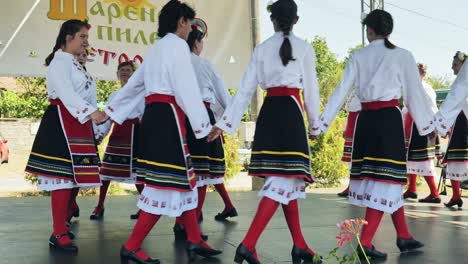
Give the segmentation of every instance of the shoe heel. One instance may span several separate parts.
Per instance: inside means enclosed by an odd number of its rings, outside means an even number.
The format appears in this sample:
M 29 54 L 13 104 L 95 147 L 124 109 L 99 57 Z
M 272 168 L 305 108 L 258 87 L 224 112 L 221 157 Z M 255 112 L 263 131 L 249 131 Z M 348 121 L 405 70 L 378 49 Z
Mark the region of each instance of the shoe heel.
M 244 260 L 244 259 L 240 254 L 236 253 L 234 260 L 235 263 L 242 264 Z

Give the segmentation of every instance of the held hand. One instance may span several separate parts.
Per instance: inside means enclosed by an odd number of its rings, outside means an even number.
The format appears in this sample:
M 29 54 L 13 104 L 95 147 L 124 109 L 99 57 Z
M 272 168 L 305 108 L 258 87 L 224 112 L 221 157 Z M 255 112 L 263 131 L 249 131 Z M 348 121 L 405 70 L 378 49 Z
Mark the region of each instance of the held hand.
M 97 110 L 98 111 L 93 112 L 90 116 L 92 122 L 98 125 L 99 125 L 103 123 L 109 119 L 109 118 L 106 113 L 102 112 Z
M 429 139 L 433 140 L 435 138 L 438 136 L 438 132 L 435 130 L 429 134 L 428 135 Z
M 210 132 L 207 137 L 207 142 L 212 142 L 218 138 L 222 134 L 222 130 L 219 128 L 215 126 L 213 126 Z

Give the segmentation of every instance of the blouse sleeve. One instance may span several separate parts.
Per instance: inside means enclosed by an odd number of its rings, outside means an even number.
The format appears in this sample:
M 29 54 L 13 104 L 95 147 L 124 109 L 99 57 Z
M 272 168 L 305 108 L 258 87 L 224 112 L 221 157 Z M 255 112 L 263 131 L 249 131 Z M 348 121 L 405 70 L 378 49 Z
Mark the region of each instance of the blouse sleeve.
M 215 125 L 220 128 L 229 134 L 233 135 L 241 121 L 243 115 L 245 111 L 249 104 L 251 98 L 255 91 L 259 83 L 257 69 L 257 57 L 258 49 L 256 48 L 246 71 L 243 76 L 236 94 L 233 99 L 231 103 L 225 110 L 223 114 L 221 119 Z
M 200 139 L 207 136 L 211 129 L 211 125 L 207 111 L 205 106 L 204 106 L 195 72 L 192 64 L 189 50 L 187 45 L 184 41 L 183 43 L 177 43 L 177 47 L 174 48 L 173 60 L 170 71 L 170 81 L 173 86 L 177 103 L 183 110 L 189 119 L 191 126 L 196 138 Z
M 446 98 L 440 108 L 440 110 L 435 116 L 434 120 L 436 123 L 437 129 L 442 135 L 446 135 L 451 128 L 455 121 L 457 117 L 467 103 L 468 89 L 468 67 L 465 63 L 458 76 L 452 85 L 448 94 Z
M 320 129 L 325 133 L 328 129 L 334 119 L 343 105 L 347 96 L 355 85 L 355 82 L 357 74 L 357 63 L 355 58 L 352 54 L 345 68 L 342 79 L 334 92 L 330 98 L 320 118 L 319 123 Z
M 320 135 L 319 122 L 320 101 L 319 92 L 319 86 L 317 78 L 316 69 L 316 56 L 314 48 L 312 46 L 308 46 L 305 57 L 303 63 L 303 86 L 304 103 L 309 123 L 309 134 L 314 135 Z
M 223 80 L 218 72 L 212 63 L 208 61 L 207 64 L 208 64 L 207 68 L 209 69 L 210 74 L 210 78 L 213 85 L 213 89 L 216 100 L 217 101 L 218 101 L 223 109 L 226 109 L 229 104 L 230 104 L 232 97 L 227 89 Z
M 57 96 L 57 98 L 61 100 L 65 107 L 73 117 L 75 117 L 79 122 L 83 124 L 89 120 L 89 115 L 97 110 L 96 106 L 94 106 L 82 98 L 75 90 L 71 79 L 73 72 L 71 62 L 69 65 L 68 61 L 61 59 L 57 59 L 50 65 L 48 70 L 47 77 L 47 83 L 48 89 L 53 89 Z
M 421 82 L 416 62 L 412 55 L 410 54 L 405 62 L 401 64 L 401 80 L 403 88 L 403 97 L 404 103 L 415 123 L 420 135 L 426 135 L 430 133 L 434 130 L 434 126 L 433 117 L 437 109 L 431 98 L 430 94 L 425 90 Z

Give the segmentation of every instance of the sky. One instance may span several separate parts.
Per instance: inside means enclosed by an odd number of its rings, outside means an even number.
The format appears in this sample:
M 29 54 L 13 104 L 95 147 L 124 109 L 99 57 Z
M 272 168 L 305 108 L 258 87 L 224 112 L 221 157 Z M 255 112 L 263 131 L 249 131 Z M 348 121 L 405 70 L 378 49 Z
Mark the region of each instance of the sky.
M 390 38 L 393 43 L 412 52 L 418 62 L 427 64 L 430 76 L 445 76 L 451 79 L 455 78 L 450 68 L 453 56 L 458 50 L 468 53 L 468 22 L 466 18 L 468 11 L 468 0 L 385 0 L 385 10 L 392 14 L 395 24 L 393 33 Z M 340 58 L 344 58 L 347 54 L 349 49 L 361 43 L 361 27 L 360 23 L 361 9 L 361 0 L 296 0 L 300 19 L 294 30 L 295 35 L 307 40 L 311 40 L 317 35 L 325 38 L 332 52 Z M 266 7 L 268 0 L 259 0 L 260 8 L 260 32 L 262 41 L 273 35 L 273 28 Z

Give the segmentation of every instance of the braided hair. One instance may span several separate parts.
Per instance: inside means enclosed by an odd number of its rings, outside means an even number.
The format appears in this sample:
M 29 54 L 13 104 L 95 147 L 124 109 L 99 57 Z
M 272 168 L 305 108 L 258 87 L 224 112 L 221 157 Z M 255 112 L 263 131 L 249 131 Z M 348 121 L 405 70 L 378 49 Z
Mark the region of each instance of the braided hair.
M 289 36 L 292 30 L 293 25 L 298 16 L 297 15 L 297 4 L 292 0 L 279 0 L 271 5 L 271 18 L 275 20 L 278 28 L 282 31 L 284 35 L 284 39 L 279 52 L 283 65 L 285 66 L 291 61 L 296 61 L 293 57 L 292 46 L 290 41 Z
M 364 18 L 363 24 L 370 28 L 372 28 L 376 34 L 385 37 L 385 46 L 389 49 L 394 49 L 396 46 L 388 40 L 389 35 L 392 33 L 394 24 L 393 19 L 391 14 L 385 11 L 380 9 L 376 9 L 369 13 L 365 19 Z

